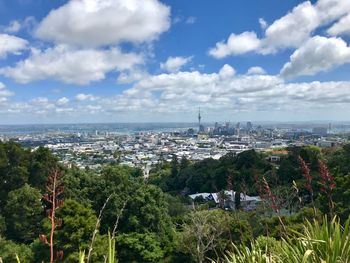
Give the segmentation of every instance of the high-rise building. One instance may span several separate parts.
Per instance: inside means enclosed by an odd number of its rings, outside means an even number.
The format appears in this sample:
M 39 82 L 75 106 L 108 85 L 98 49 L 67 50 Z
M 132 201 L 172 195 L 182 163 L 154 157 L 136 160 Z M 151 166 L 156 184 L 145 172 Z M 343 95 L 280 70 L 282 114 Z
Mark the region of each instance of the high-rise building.
M 250 122 L 247 122 L 246 127 L 247 131 L 251 131 L 253 127 L 252 122 L 248 121 Z
M 200 109 L 199 107 L 198 118 L 198 125 L 200 129 L 201 123 L 201 114 Z
M 204 127 L 201 123 L 201 118 L 202 120 L 201 114 L 200 107 L 199 109 L 198 116 L 198 120 L 199 132 L 204 132 Z
M 329 130 L 325 127 L 315 127 L 312 129 L 312 133 L 315 135 L 322 136 L 326 136 L 328 131 Z

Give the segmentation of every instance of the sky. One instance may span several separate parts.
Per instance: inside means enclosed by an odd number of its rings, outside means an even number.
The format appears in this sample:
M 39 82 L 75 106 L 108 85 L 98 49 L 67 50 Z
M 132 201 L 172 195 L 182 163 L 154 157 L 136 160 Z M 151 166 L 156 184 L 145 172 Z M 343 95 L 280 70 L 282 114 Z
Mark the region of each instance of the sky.
M 287 1 L 275 0 L 190 0 L 0 0 L 0 124 L 115 122 L 195 122 L 200 107 L 203 122 L 220 121 L 315 121 L 319 120 L 350 121 L 350 0 Z

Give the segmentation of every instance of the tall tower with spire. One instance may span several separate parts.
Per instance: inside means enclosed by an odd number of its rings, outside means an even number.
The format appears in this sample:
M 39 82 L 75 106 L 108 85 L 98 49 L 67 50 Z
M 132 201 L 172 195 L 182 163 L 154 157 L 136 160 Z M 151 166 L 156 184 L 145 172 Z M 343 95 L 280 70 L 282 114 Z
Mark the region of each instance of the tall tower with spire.
M 198 118 L 198 129 L 199 127 L 198 133 L 200 133 L 204 132 L 204 127 L 201 123 L 201 119 L 202 119 L 200 108 L 199 107 Z
M 198 118 L 198 120 L 199 130 L 201 126 L 201 114 L 200 109 L 199 107 Z

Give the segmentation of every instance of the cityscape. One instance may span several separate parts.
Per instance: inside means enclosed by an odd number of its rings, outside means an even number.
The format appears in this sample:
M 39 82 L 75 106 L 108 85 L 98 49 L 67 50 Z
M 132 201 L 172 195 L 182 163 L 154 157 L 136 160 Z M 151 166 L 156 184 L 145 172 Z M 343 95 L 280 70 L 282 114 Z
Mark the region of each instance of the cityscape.
M 319 124 L 285 124 L 281 123 L 269 124 L 255 124 L 249 121 L 245 123 L 238 122 L 233 124 L 229 122 L 223 123 L 202 123 L 202 112 L 198 111 L 198 123 L 144 124 L 99 124 L 42 126 L 36 125 L 36 130 L 28 127 L 18 134 L 18 129 L 11 130 L 8 126 L 6 133 L 0 131 L 0 137 L 2 141 L 12 140 L 18 142 L 24 146 L 34 149 L 40 146 L 47 147 L 64 164 L 69 166 L 74 165 L 80 168 L 98 169 L 107 164 L 114 163 L 141 168 L 146 178 L 150 170 L 161 162 L 170 162 L 174 154 L 180 159 L 184 157 L 195 162 L 210 158 L 217 160 L 229 153 L 238 154 L 244 151 L 253 150 L 270 153 L 272 157 L 279 150 L 287 147 L 311 145 L 330 148 L 340 146 L 348 142 L 350 130 L 350 124 L 339 124 L 335 125 L 323 123 Z
M 0 0 L 0 263 L 314 263 L 350 263 L 350 0 L 219 0 L 181 1 L 157 0 Z

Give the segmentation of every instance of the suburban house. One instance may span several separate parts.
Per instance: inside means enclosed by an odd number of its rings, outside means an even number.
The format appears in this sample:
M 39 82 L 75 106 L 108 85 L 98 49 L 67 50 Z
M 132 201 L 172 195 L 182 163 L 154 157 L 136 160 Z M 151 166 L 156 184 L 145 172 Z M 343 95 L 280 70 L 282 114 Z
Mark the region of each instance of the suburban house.
M 193 201 L 197 201 L 201 200 L 209 202 L 212 201 L 218 206 L 222 206 L 226 209 L 236 210 L 235 209 L 235 196 L 236 192 L 232 190 L 224 190 L 226 191 L 215 193 L 200 193 L 189 195 L 189 196 Z M 243 210 L 248 211 L 256 209 L 257 205 L 262 201 L 260 197 L 258 196 L 249 196 L 245 194 L 241 193 L 240 194 L 240 205 Z

